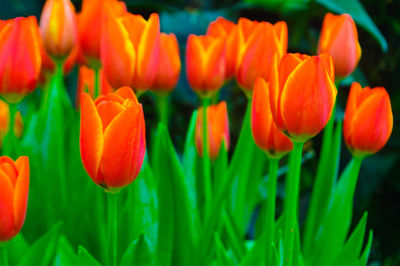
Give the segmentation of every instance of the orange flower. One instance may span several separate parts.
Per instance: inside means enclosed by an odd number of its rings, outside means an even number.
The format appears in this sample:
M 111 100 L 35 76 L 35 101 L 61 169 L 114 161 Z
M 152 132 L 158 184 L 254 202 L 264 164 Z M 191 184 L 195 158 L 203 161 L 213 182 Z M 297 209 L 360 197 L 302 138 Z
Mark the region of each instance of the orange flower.
M 153 82 L 157 71 L 159 53 L 160 27 L 159 18 L 158 14 L 153 13 L 147 21 L 140 15 L 127 14 L 125 16 L 107 19 L 104 25 L 101 42 L 101 58 L 105 74 L 108 80 L 113 87 L 118 87 L 126 85 L 130 85 L 136 90 L 144 90 L 149 88 Z
M 293 144 L 290 139 L 279 130 L 273 119 L 271 111 L 269 95 L 269 86 L 263 78 L 259 77 L 256 81 L 252 99 L 252 118 L 251 122 L 253 138 L 258 147 L 263 150 L 272 158 L 279 158 L 289 152 L 293 149 Z
M 239 85 L 249 97 L 254 87 L 255 81 L 257 77 L 261 77 L 268 81 L 271 67 L 271 62 L 274 55 L 277 55 L 278 62 L 286 52 L 287 46 L 287 26 L 285 22 L 279 22 L 273 25 L 267 22 L 257 22 L 242 18 L 238 21 L 237 32 L 233 33 L 235 41 L 237 44 L 236 52 L 237 56 L 236 63 L 236 78 Z
M 78 32 L 81 51 L 83 57 L 81 61 L 85 62 L 92 67 L 98 67 L 100 58 L 100 41 L 104 19 L 107 17 L 114 17 L 121 16 L 127 12 L 125 3 L 117 0 L 83 0 L 82 5 L 82 10 L 78 17 Z
M 209 134 L 208 137 L 208 148 L 209 156 L 211 160 L 215 160 L 218 156 L 220 151 L 222 142 L 224 142 L 226 150 L 228 150 L 230 144 L 229 129 L 229 125 L 227 109 L 226 102 L 223 101 L 216 105 L 212 105 L 207 107 L 207 116 L 208 126 L 207 126 Z M 198 110 L 197 116 L 195 136 L 195 141 L 196 147 L 198 152 L 201 157 L 203 156 L 203 109 L 201 106 Z
M 19 157 L 15 162 L 7 156 L 0 156 L 0 208 L 1 212 L 0 219 L 0 243 L 8 241 L 19 233 L 24 223 L 26 212 L 29 187 L 29 161 L 28 157 L 24 156 Z
M 351 16 L 347 14 L 335 15 L 331 13 L 327 13 L 324 19 L 319 41 L 318 53 L 328 53 L 333 57 L 335 68 L 336 76 L 343 77 L 350 75 L 356 68 L 361 56 L 361 49 L 358 40 L 358 35 L 356 26 Z
M 356 82 L 352 84 L 346 107 L 343 127 L 344 137 L 347 146 L 354 156 L 362 157 L 366 155 L 373 154 L 380 150 L 387 142 L 391 134 L 393 126 L 393 115 L 389 95 L 383 87 L 377 87 L 372 89 L 369 87 L 362 88 L 359 83 Z
M 154 92 L 163 92 L 167 93 L 175 88 L 177 83 L 179 79 L 181 68 L 181 63 L 179 55 L 179 48 L 177 40 L 174 34 L 170 34 L 160 33 L 160 50 L 158 66 L 155 79 L 151 87 Z
M 41 60 L 39 38 L 40 38 L 36 18 L 32 16 L 26 18 L 20 17 L 0 23 L 0 94 L 9 102 L 15 103 L 20 101 L 25 95 L 31 93 L 36 87 L 39 77 L 41 64 Z
M 319 56 L 311 56 L 296 54 L 287 54 L 282 59 L 278 68 L 278 61 L 276 55 L 272 61 L 270 80 L 270 98 L 271 108 L 274 120 L 279 129 L 291 138 L 292 141 L 299 142 L 303 142 L 307 140 L 320 132 L 329 120 L 331 116 L 335 101 L 337 92 L 334 82 L 334 71 L 332 58 L 327 53 Z
M 201 97 L 210 97 L 218 91 L 222 87 L 225 77 L 225 44 L 223 39 L 210 36 L 198 36 L 191 34 L 188 38 L 186 48 L 186 73 L 188 81 L 193 90 Z
M 68 56 L 73 49 L 77 42 L 77 25 L 75 9 L 72 3 L 68 0 L 47 0 L 43 8 L 40 21 L 40 29 L 45 49 L 52 57 L 57 57 L 64 58 Z
M 236 49 L 237 44 L 235 38 L 231 37 L 234 35 L 230 33 L 232 33 L 236 26 L 234 23 L 222 17 L 218 17 L 217 19 L 209 24 L 207 31 L 207 35 L 217 37 L 224 38 L 226 45 L 226 69 L 225 74 L 226 80 L 231 79 L 235 74 L 236 63 L 234 60 L 236 57 L 235 53 L 237 52 Z
M 80 148 L 82 161 L 85 169 L 94 182 L 108 191 L 113 193 L 118 191 L 135 180 L 141 168 L 146 150 L 145 128 L 145 124 L 142 105 L 138 103 L 137 99 L 131 88 L 127 87 L 122 87 L 115 92 L 99 96 L 94 102 L 89 94 L 85 93 L 81 93 L 81 117 L 80 140 Z
M 9 128 L 9 120 L 10 116 L 9 111 L 9 105 L 5 102 L 1 100 L 0 101 L 0 148 L 2 147 L 2 143 L 4 138 L 8 132 Z M 21 138 L 23 131 L 23 122 L 21 114 L 18 110 L 15 115 L 14 126 L 13 125 L 14 134 L 17 138 Z
M 78 109 L 80 106 L 80 96 L 82 92 L 88 92 L 91 97 L 94 98 L 94 77 L 95 75 L 94 70 L 85 66 L 81 66 L 79 67 L 78 76 L 77 95 L 76 102 Z M 99 72 L 101 82 L 100 89 L 100 93 L 103 95 L 114 92 L 112 88 L 109 84 L 106 78 L 105 78 L 103 70 L 100 70 L 100 74 Z

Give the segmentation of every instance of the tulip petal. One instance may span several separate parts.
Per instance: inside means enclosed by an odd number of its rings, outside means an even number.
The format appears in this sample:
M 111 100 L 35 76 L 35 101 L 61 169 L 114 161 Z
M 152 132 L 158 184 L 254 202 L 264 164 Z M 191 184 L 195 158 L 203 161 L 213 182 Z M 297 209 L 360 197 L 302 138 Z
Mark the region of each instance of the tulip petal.
M 12 184 L 10 180 L 4 171 L 0 170 L 0 241 L 6 241 L 10 239 L 14 233 L 14 225 L 13 204 L 13 197 L 14 189 Z
M 346 108 L 345 113 L 345 118 L 343 124 L 343 133 L 344 139 L 347 144 L 351 144 L 352 138 L 352 134 L 351 130 L 353 118 L 357 110 L 358 106 L 357 101 L 358 95 L 362 93 L 362 89 L 363 90 L 361 86 L 358 82 L 354 82 L 351 86 L 349 96 L 348 96 Z
M 123 99 L 125 100 L 127 99 L 131 100 L 135 103 L 137 104 L 139 103 L 135 94 L 131 88 L 127 86 L 126 86 L 119 88 L 114 94 L 119 96 Z
M 21 156 L 16 160 L 15 165 L 18 170 L 18 176 L 17 181 L 15 187 L 13 203 L 14 205 L 14 210 L 15 226 L 17 231 L 20 230 L 24 222 L 25 218 L 28 199 L 29 183 L 30 175 L 29 158 L 26 156 Z

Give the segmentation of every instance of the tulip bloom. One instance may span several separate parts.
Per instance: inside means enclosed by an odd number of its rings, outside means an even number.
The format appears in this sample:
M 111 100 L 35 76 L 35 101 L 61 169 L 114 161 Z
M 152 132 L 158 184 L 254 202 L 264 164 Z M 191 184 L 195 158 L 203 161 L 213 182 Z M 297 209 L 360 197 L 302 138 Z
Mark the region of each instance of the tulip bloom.
M 9 124 L 10 114 L 9 105 L 5 102 L 1 100 L 0 101 L 0 149 L 2 146 L 3 140 L 9 130 Z M 21 138 L 23 131 L 23 122 L 21 114 L 18 110 L 15 114 L 14 124 L 13 126 L 14 134 L 17 138 Z
M 138 103 L 137 99 L 131 88 L 127 87 L 122 87 L 115 92 L 99 96 L 94 102 L 89 94 L 85 93 L 81 93 L 81 114 L 80 145 L 81 157 L 85 170 L 95 183 L 110 192 L 115 193 L 135 180 L 141 168 L 143 161 L 146 147 L 145 130 L 145 124 L 142 105 Z
M 156 76 L 154 81 L 151 87 L 153 91 L 161 93 L 162 92 L 168 92 L 174 89 L 179 79 L 181 68 L 181 63 L 179 55 L 179 48 L 177 40 L 174 34 L 170 34 L 160 33 L 160 46 L 158 67 L 156 72 Z
M 74 5 L 68 0 L 47 0 L 43 8 L 40 21 L 40 29 L 45 49 L 52 57 L 63 58 L 67 57 L 76 45 L 77 41 L 77 23 Z
M 226 150 L 228 150 L 230 145 L 229 126 L 228 116 L 226 102 L 220 102 L 219 104 L 215 105 L 208 106 L 206 111 L 208 126 L 208 146 L 209 158 L 214 161 L 218 156 L 220 151 L 222 142 L 224 142 Z M 198 153 L 203 158 L 203 107 L 198 108 L 195 136 L 195 142 Z
M 233 37 L 236 41 L 237 45 L 236 52 L 237 56 L 236 61 L 236 78 L 239 85 L 247 95 L 251 95 L 257 77 L 261 77 L 268 81 L 270 72 L 272 59 L 276 54 L 278 62 L 286 52 L 287 48 L 287 26 L 285 22 L 279 22 L 273 25 L 267 22 L 257 22 L 248 20 L 243 18 L 239 20 L 236 33 L 232 33 L 237 37 Z
M 293 144 L 290 139 L 279 130 L 274 121 L 272 116 L 269 97 L 269 87 L 263 78 L 259 77 L 256 81 L 252 99 L 252 111 L 251 122 L 253 138 L 258 147 L 267 153 L 270 158 L 280 158 L 293 149 Z
M 98 67 L 100 58 L 100 43 L 104 19 L 107 17 L 115 17 L 124 15 L 127 12 L 125 2 L 114 0 L 83 0 L 82 5 L 82 10 L 78 17 L 78 24 L 79 46 L 81 47 L 82 61 L 92 67 Z
M 26 18 L 20 17 L 6 21 L 0 21 L 0 95 L 9 102 L 14 103 L 18 102 L 27 94 L 31 93 L 36 87 L 39 77 L 41 65 L 41 59 L 39 39 L 40 38 L 36 18 L 32 16 Z
M 334 71 L 333 62 L 331 56 L 325 54 L 318 56 L 311 56 L 296 54 L 287 54 L 282 59 L 278 67 L 278 61 L 276 55 L 271 65 L 270 84 L 270 100 L 271 108 L 274 120 L 279 129 L 291 138 L 292 141 L 299 142 L 304 142 L 319 133 L 330 119 L 336 99 L 337 90 L 334 84 Z
M 383 87 L 377 87 L 372 89 L 369 87 L 362 88 L 359 83 L 356 82 L 352 84 L 346 107 L 343 127 L 344 139 L 347 146 L 354 156 L 361 157 L 375 153 L 381 149 L 387 142 L 391 134 L 393 126 L 393 115 L 389 95 Z
M 356 26 L 351 16 L 347 14 L 335 15 L 331 13 L 327 13 L 324 19 L 319 41 L 318 49 L 318 53 L 328 53 L 333 57 L 335 68 L 336 77 L 345 77 L 351 74 L 356 68 L 361 56 L 361 49 L 358 40 L 358 35 Z
M 222 86 L 225 79 L 225 43 L 223 39 L 210 36 L 198 36 L 191 34 L 188 38 L 186 48 L 186 73 L 188 81 L 193 90 L 202 98 L 206 98 L 210 97 L 218 91 Z
M 1 212 L 0 219 L 0 243 L 8 241 L 19 233 L 24 223 L 26 212 L 28 198 L 29 184 L 29 161 L 28 157 L 24 156 L 19 157 L 15 162 L 7 156 L 0 156 L 0 208 Z

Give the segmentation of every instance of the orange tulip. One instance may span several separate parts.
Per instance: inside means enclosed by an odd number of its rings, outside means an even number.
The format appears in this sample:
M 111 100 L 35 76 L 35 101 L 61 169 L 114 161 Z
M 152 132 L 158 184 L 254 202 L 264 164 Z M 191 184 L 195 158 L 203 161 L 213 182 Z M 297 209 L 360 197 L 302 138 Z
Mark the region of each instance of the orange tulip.
M 29 187 L 29 161 L 28 157 L 24 156 L 19 157 L 15 162 L 7 156 L 0 156 L 0 208 L 1 212 L 0 219 L 0 243 L 8 241 L 18 234 L 24 223 L 26 212 Z
M 145 128 L 145 124 L 142 105 L 138 103 L 137 99 L 131 88 L 127 87 L 122 87 L 115 92 L 99 96 L 94 102 L 89 94 L 85 93 L 81 93 L 81 117 L 80 140 L 80 148 L 82 161 L 85 169 L 88 174 L 96 184 L 113 193 L 118 191 L 135 180 L 141 168 L 146 150 Z
M 0 148 L 2 147 L 2 143 L 4 138 L 8 132 L 9 128 L 9 118 L 10 120 L 9 105 L 5 102 L 1 100 L 0 101 Z M 14 126 L 13 125 L 14 134 L 17 138 L 21 138 L 23 131 L 23 122 L 21 114 L 18 110 L 15 115 Z
M 159 56 L 160 28 L 159 18 L 158 14 L 152 13 L 147 22 L 142 16 L 138 15 L 127 14 L 121 17 L 107 19 L 104 25 L 101 42 L 101 58 L 105 74 L 108 80 L 113 87 L 118 87 L 126 85 L 130 85 L 136 90 L 144 90 L 149 88 L 153 82 L 157 73 L 158 61 Z
M 372 89 L 369 87 L 362 88 L 359 83 L 356 82 L 352 84 L 346 107 L 343 127 L 344 137 L 347 146 L 354 156 L 362 157 L 371 154 L 373 154 L 380 150 L 387 142 L 391 134 L 393 126 L 393 115 L 389 95 L 383 87 L 377 87 Z
M 158 67 L 156 72 L 156 76 L 154 81 L 152 85 L 152 91 L 159 93 L 167 93 L 174 89 L 179 79 L 181 68 L 181 63 L 179 55 L 179 48 L 177 40 L 174 34 L 170 34 L 160 33 L 160 47 Z
M 6 21 L 2 21 L 0 28 L 0 95 L 9 102 L 15 103 L 20 101 L 25 95 L 31 93 L 36 87 L 39 77 L 41 65 L 41 60 L 39 38 L 40 38 L 36 18 L 31 16 L 26 18 L 20 17 Z
M 274 120 L 279 129 L 291 138 L 292 141 L 299 142 L 303 142 L 319 133 L 330 119 L 336 99 L 337 91 L 334 82 L 334 70 L 332 58 L 327 53 L 319 56 L 311 56 L 296 54 L 287 54 L 282 59 L 278 67 L 278 61 L 276 55 L 272 61 L 270 79 L 270 98 L 271 108 Z
M 286 52 L 287 46 L 287 26 L 285 22 L 279 22 L 273 25 L 267 22 L 260 22 L 250 21 L 243 18 L 239 20 L 236 34 L 234 33 L 237 45 L 236 54 L 237 54 L 236 65 L 236 78 L 239 85 L 249 97 L 254 87 L 255 81 L 257 77 L 261 77 L 268 81 L 270 72 L 272 59 L 275 54 L 279 61 Z
M 188 81 L 193 90 L 201 97 L 210 97 L 218 91 L 222 87 L 225 77 L 225 43 L 223 39 L 210 36 L 198 36 L 191 34 L 188 38 L 186 48 L 186 73 Z
M 70 0 L 47 0 L 43 8 L 40 21 L 40 29 L 45 49 L 52 57 L 63 58 L 67 57 L 76 45 L 77 41 L 77 25 L 75 9 Z
M 94 77 L 95 75 L 94 70 L 85 66 L 80 66 L 79 68 L 78 75 L 77 96 L 77 101 L 76 103 L 79 108 L 80 106 L 80 96 L 82 92 L 88 92 L 91 97 L 94 98 Z M 100 89 L 100 93 L 103 95 L 114 92 L 112 88 L 109 84 L 106 78 L 105 78 L 103 70 L 100 70 L 100 74 L 99 72 L 101 82 Z
M 227 80 L 231 79 L 235 74 L 236 63 L 234 60 L 236 57 L 235 53 L 237 52 L 236 49 L 237 44 L 235 38 L 231 37 L 234 35 L 230 33 L 232 33 L 236 26 L 234 23 L 222 17 L 218 17 L 217 19 L 209 24 L 207 31 L 207 35 L 217 37 L 224 38 L 226 45 L 226 65 L 225 76 Z
M 207 107 L 207 118 L 208 126 L 207 126 L 209 135 L 208 136 L 208 146 L 209 158 L 214 161 L 218 156 L 220 151 L 222 142 L 224 142 L 226 150 L 228 150 L 230 145 L 229 126 L 228 116 L 226 102 L 223 101 L 216 105 L 212 105 Z M 197 150 L 200 156 L 203 157 L 203 107 L 198 108 L 195 136 L 195 142 Z
M 293 144 L 290 139 L 279 130 L 273 119 L 271 111 L 269 95 L 269 86 L 263 78 L 259 77 L 256 81 L 252 99 L 252 111 L 251 122 L 253 138 L 258 147 L 263 150 L 272 158 L 279 158 L 289 152 L 293 149 Z
M 350 75 L 356 68 L 361 56 L 361 49 L 358 40 L 358 35 L 356 26 L 350 15 L 346 14 L 338 15 L 334 15 L 330 13 L 327 13 L 324 19 L 319 41 L 318 53 L 329 53 L 333 58 L 337 77 L 344 77 Z
M 92 67 L 98 67 L 100 58 L 100 44 L 103 22 L 106 17 L 115 17 L 124 15 L 127 12 L 125 2 L 114 0 L 83 0 L 82 5 L 82 10 L 78 17 L 78 33 L 82 56 L 82 61 Z

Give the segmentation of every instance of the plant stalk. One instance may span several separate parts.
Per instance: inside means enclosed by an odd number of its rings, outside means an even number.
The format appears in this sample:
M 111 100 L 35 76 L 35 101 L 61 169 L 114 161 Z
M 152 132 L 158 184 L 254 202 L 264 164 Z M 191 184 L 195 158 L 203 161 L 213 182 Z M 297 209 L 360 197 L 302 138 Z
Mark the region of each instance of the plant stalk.
M 161 122 L 164 124 L 168 127 L 168 117 L 169 107 L 168 96 L 166 95 L 156 95 L 156 99 L 159 115 L 159 122 Z
M 94 70 L 94 99 L 95 99 L 99 96 L 100 92 L 100 69 L 99 67 L 95 67 Z
M 8 266 L 9 264 L 8 257 L 7 244 L 2 245 L 4 246 L 0 246 L 0 254 L 1 258 L 0 262 L 1 261 L 3 266 Z
M 17 141 L 14 130 L 15 118 L 16 113 L 18 108 L 16 103 L 9 103 L 9 116 L 8 131 L 3 145 L 4 147 L 3 154 L 8 156 L 12 158 L 16 156 L 17 155 L 16 148 Z
M 108 235 L 109 243 L 110 261 L 110 266 L 116 266 L 117 264 L 117 242 L 118 238 L 117 223 L 117 216 L 118 200 L 117 195 L 111 193 L 107 193 L 108 215 Z
M 210 99 L 206 98 L 202 98 L 203 114 L 203 156 L 202 160 L 204 181 L 204 190 L 205 200 L 204 217 L 208 216 L 209 209 L 211 202 L 212 193 L 211 176 L 211 167 L 209 155 L 208 144 L 208 129 L 207 112 L 207 108 L 210 102 Z

